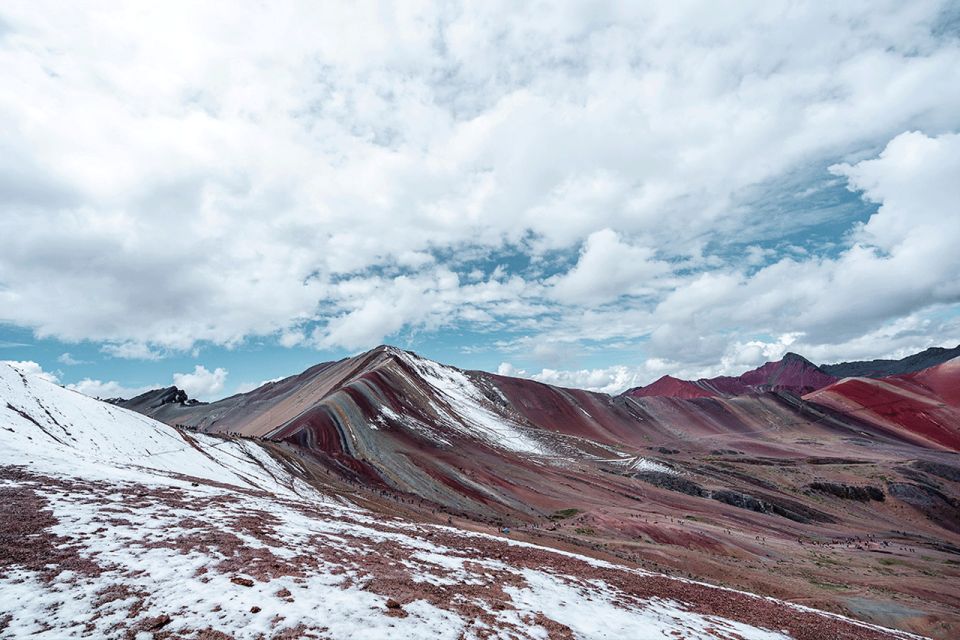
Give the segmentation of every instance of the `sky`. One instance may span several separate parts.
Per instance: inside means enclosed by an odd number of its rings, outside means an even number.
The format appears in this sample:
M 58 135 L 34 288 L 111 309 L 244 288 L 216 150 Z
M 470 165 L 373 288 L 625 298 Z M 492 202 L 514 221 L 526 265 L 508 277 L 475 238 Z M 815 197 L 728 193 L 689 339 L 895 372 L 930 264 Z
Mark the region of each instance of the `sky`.
M 115 398 L 174 383 L 200 399 L 213 400 L 386 342 L 446 363 L 613 393 L 670 374 L 689 377 L 740 372 L 794 350 L 819 363 L 898 356 L 960 342 L 960 5 L 953 1 L 538 3 L 53 2 L 13 0 L 0 5 L 0 357 L 89 395 Z

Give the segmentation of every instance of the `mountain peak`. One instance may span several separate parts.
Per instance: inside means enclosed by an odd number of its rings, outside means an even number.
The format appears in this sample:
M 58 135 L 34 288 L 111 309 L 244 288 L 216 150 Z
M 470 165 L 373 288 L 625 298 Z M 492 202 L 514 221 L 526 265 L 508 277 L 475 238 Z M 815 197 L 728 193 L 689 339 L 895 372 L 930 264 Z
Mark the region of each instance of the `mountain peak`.
M 786 352 L 782 357 L 780 361 L 783 362 L 800 362 L 808 365 L 814 367 L 818 366 L 803 356 L 794 352 Z

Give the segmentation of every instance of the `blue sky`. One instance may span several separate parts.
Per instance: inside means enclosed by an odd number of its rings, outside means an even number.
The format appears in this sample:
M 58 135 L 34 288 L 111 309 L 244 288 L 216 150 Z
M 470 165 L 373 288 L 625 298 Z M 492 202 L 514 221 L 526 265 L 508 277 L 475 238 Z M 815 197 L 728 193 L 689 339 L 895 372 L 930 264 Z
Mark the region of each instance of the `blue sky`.
M 613 392 L 669 374 L 692 376 L 739 372 L 794 349 L 819 362 L 891 356 L 960 342 L 960 135 L 960 44 L 955 3 L 846 2 L 838 9 L 815 3 L 747 2 L 717 10 L 712 3 L 570 3 L 517 7 L 514 3 L 372 4 L 248 3 L 103 6 L 11 2 L 0 10 L 0 64 L 5 71 L 0 120 L 0 359 L 17 361 L 92 396 L 122 395 L 175 382 L 207 400 L 387 342 L 451 364 Z

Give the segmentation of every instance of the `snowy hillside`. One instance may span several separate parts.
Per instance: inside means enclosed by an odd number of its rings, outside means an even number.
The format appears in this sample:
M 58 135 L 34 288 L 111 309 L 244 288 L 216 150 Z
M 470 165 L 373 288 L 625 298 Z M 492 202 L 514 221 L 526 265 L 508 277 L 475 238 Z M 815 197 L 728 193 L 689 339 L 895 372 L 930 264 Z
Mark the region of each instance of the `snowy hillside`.
M 340 497 L 319 494 L 255 442 L 181 433 L 143 416 L 82 396 L 0 364 L 0 633 L 1 637 L 372 638 L 821 638 L 878 638 L 907 636 L 771 600 L 616 566 L 590 559 L 459 530 L 392 519 L 352 506 Z

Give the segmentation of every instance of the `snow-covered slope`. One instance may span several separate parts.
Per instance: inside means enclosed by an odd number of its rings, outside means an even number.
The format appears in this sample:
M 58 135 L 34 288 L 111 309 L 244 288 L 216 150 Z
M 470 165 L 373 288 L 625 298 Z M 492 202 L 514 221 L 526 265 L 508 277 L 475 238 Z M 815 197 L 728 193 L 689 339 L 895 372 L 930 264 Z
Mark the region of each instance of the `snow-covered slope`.
M 732 638 L 907 637 L 899 634 L 779 602 L 479 534 L 383 517 L 320 493 L 297 477 L 295 463 L 282 463 L 256 442 L 184 434 L 148 418 L 78 395 L 0 364 L 0 633 L 1 637 L 372 638 Z

